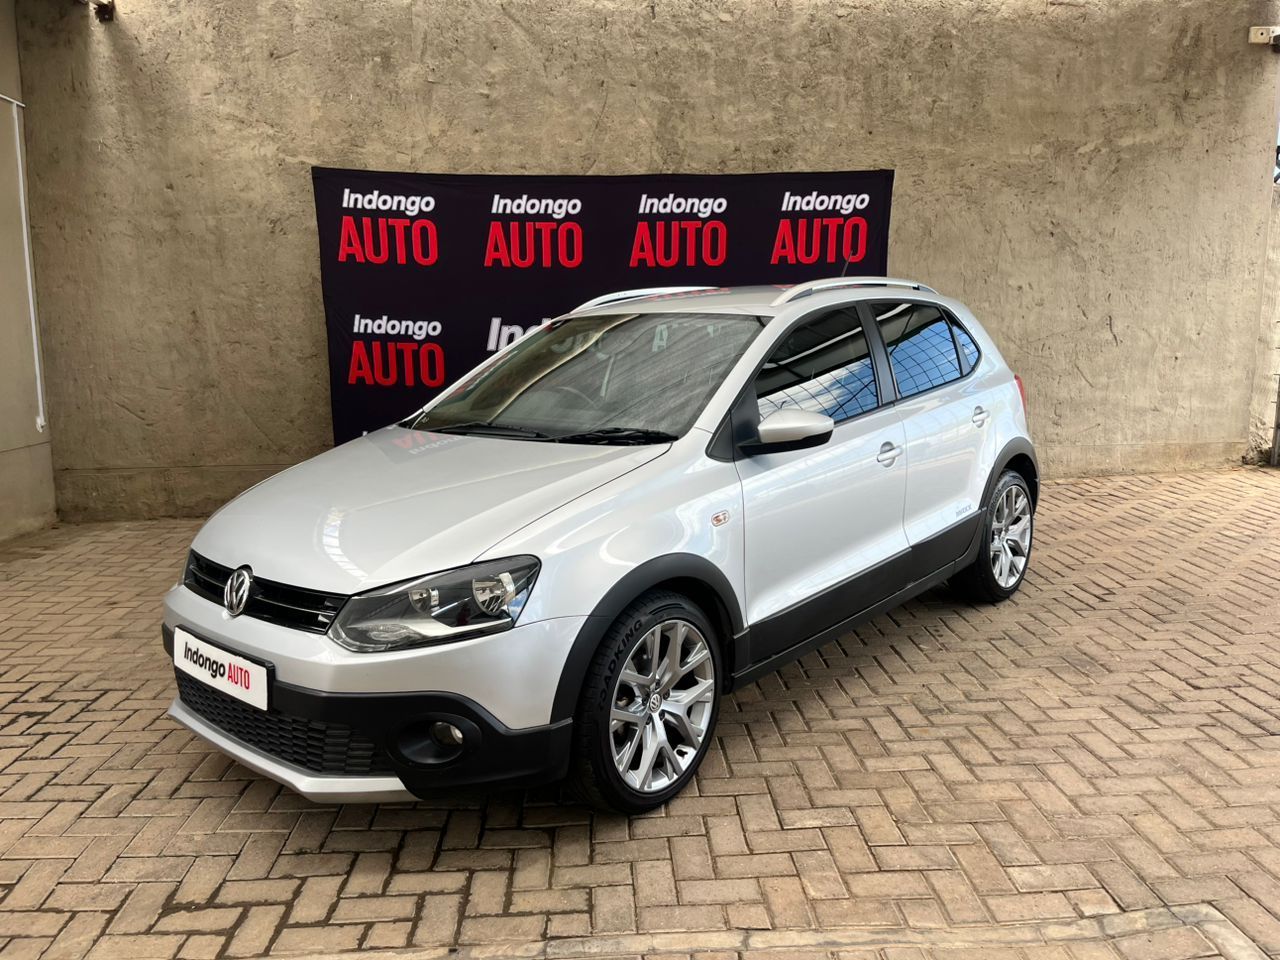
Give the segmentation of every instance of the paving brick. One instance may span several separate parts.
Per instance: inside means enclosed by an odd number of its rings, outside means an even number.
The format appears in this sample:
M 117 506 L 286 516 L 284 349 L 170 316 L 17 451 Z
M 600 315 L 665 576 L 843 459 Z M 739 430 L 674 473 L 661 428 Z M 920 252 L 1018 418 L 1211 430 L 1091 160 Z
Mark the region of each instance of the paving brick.
M 4 909 L 10 910 L 33 909 L 40 907 L 70 866 L 72 861 L 64 860 L 35 861 L 23 874 L 21 880 L 10 889 L 3 902 Z
M 1004 922 L 1014 922 L 1075 917 L 1075 912 L 1068 900 L 1061 893 L 1037 893 L 1029 894 L 1004 895 L 989 897 L 986 902 L 989 909 L 996 920 Z
M 108 915 L 104 913 L 85 911 L 75 913 L 57 935 L 42 952 L 42 960 L 79 960 L 90 951 L 101 935 L 108 921 Z
M 517 891 L 512 894 L 509 909 L 511 913 L 552 913 L 581 912 L 588 909 L 591 891 L 584 889 L 545 890 Z
M 503 912 L 509 880 L 509 873 L 502 871 L 479 871 L 472 875 L 465 911 L 468 916 L 499 914 Z
M 1087 868 L 1078 864 L 1054 864 L 1039 866 L 1017 866 L 1008 868 L 1008 875 L 1019 891 L 1024 892 L 1061 891 L 1099 887 L 1099 882 Z
M 594 889 L 591 897 L 592 931 L 598 934 L 628 932 L 635 930 L 636 926 L 635 904 L 632 892 L 628 887 L 602 887 Z
M 317 927 L 287 927 L 282 930 L 272 945 L 272 954 L 301 954 L 312 955 L 357 949 L 366 929 L 359 925 L 327 926 Z
M 337 903 L 330 917 L 330 923 L 365 922 L 411 918 L 416 914 L 417 900 L 412 896 L 380 896 L 376 897 L 344 898 Z
M 185 937 L 181 935 L 113 935 L 107 934 L 97 941 L 88 954 L 88 960 L 161 960 L 175 956 Z
M 365 934 L 362 945 L 364 949 L 390 949 L 404 947 L 408 942 L 412 929 L 412 923 L 399 921 L 397 922 L 377 922 L 370 925 Z
M 236 907 L 209 907 L 207 908 L 189 908 L 166 914 L 154 923 L 150 929 L 161 932 L 218 932 L 232 930 L 243 913 L 243 909 Z
M 238 925 L 226 949 L 226 955 L 230 957 L 250 957 L 263 953 L 272 939 L 285 912 L 284 905 L 250 907 Z
M 725 923 L 725 909 L 718 905 L 643 907 L 638 910 L 638 927 L 640 931 L 652 933 L 698 931 L 722 928 Z
M 792 855 L 785 853 L 772 853 L 770 854 L 752 854 L 714 857 L 714 869 L 718 877 L 727 879 L 790 875 L 797 874 L 798 862 Z M 829 870 L 835 870 L 831 865 L 824 864 Z
M 108 930 L 113 934 L 124 934 L 141 933 L 150 929 L 159 919 L 161 912 L 176 888 L 176 883 L 144 883 L 136 886 L 114 918 Z
M 545 929 L 546 919 L 541 916 L 506 916 L 502 917 L 477 917 L 465 918 L 462 922 L 458 942 L 465 944 L 479 944 L 494 941 L 517 941 L 526 942 L 540 939 Z
M 288 917 L 289 924 L 304 925 L 318 923 L 326 919 L 337 902 L 338 892 L 345 878 L 338 876 L 318 876 L 307 878 L 292 903 Z
M 300 883 L 297 879 L 285 878 L 286 879 L 226 881 L 218 892 L 219 901 L 227 903 L 267 903 L 292 901 Z
M 795 877 L 765 877 L 760 880 L 760 885 L 767 909 L 775 927 L 784 928 L 809 928 L 815 923 L 809 899 L 799 879 Z
M 654 906 L 678 903 L 678 898 L 672 863 L 664 861 L 641 861 L 634 865 L 635 880 L 634 884 L 636 904 L 640 906 Z M 716 860 L 721 862 L 728 858 L 721 857 Z
M 44 903 L 44 908 L 65 911 L 116 911 L 132 892 L 127 885 L 111 884 L 58 884 Z
M 1143 933 L 1117 939 L 1113 945 L 1126 960 L 1187 960 L 1200 957 L 1214 956 L 1218 954 L 1217 948 L 1197 930 L 1189 926 Z
M 418 922 L 415 928 L 412 939 L 413 944 L 420 946 L 454 945 L 457 941 L 458 928 L 462 907 L 462 896 L 458 894 L 426 895 L 420 903 Z
M 848 891 L 831 855 L 825 851 L 798 851 L 792 855 L 799 876 L 806 893 L 810 899 L 818 900 L 827 899 L 842 899 L 848 896 Z
M 227 938 L 220 935 L 202 934 L 188 937 L 183 943 L 177 955 L 180 960 L 214 960 L 221 955 Z

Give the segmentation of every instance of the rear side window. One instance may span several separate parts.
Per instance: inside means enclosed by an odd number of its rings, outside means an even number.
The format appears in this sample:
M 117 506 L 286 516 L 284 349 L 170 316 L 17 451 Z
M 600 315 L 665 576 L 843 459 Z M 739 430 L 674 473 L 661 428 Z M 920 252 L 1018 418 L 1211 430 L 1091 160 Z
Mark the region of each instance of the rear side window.
M 797 327 L 778 344 L 757 376 L 756 389 L 761 419 L 780 409 L 793 408 L 824 414 L 839 422 L 875 408 L 878 404 L 878 391 L 862 322 L 855 309 L 841 309 L 820 316 Z
M 927 304 L 882 302 L 871 305 L 885 342 L 899 396 L 904 399 L 959 379 L 962 375 L 958 353 L 947 318 L 938 307 Z

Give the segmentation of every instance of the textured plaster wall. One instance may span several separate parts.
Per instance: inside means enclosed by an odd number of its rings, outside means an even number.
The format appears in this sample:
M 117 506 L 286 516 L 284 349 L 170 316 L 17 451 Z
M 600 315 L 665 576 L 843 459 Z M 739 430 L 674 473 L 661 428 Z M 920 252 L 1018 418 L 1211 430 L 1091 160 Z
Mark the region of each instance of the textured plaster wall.
M 54 485 L 49 431 L 37 429 L 39 408 L 28 295 L 28 276 L 24 244 L 26 225 L 22 215 L 21 181 L 18 158 L 21 147 L 22 116 L 8 100 L 0 100 L 0 540 L 43 526 L 54 520 Z M 21 93 L 13 0 L 0 0 L 0 95 L 21 101 Z
M 1245 451 L 1256 379 L 1279 57 L 1244 42 L 1249 24 L 1277 21 L 1276 4 L 1254 0 L 550 0 L 317 3 L 288 0 L 121 0 L 118 20 L 103 26 L 75 3 L 19 0 L 19 25 L 29 117 L 35 239 L 50 386 L 60 507 L 66 516 L 204 512 L 258 477 L 325 448 L 330 434 L 310 164 L 452 172 L 721 172 L 892 167 L 898 170 L 890 267 L 967 300 L 984 319 L 1029 387 L 1032 420 L 1047 470 L 1057 474 L 1177 468 L 1237 461 Z

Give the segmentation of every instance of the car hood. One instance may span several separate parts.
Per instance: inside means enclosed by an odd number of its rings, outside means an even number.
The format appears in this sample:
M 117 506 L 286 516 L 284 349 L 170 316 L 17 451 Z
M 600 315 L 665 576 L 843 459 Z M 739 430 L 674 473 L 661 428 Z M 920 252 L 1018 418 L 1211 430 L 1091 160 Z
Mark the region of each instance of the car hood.
M 193 549 L 214 562 L 232 567 L 248 564 L 256 576 L 308 589 L 347 594 L 471 563 L 493 545 L 539 517 L 663 454 L 670 445 L 618 446 L 557 443 L 434 433 L 388 427 L 347 443 L 271 477 L 237 497 L 213 515 L 194 540 Z

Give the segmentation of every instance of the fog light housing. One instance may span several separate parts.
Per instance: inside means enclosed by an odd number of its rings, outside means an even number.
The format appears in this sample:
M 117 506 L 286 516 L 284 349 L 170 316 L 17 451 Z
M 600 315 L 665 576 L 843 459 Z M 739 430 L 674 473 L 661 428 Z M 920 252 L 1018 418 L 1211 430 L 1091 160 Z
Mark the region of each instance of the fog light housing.
M 443 748 L 449 749 L 461 747 L 464 743 L 465 739 L 463 732 L 456 726 L 447 722 L 440 721 L 432 724 L 430 730 L 432 739 Z
M 468 753 L 476 751 L 482 745 L 482 733 L 475 723 L 463 717 L 450 714 L 438 714 L 411 721 L 397 731 L 392 740 L 393 752 L 409 764 L 420 767 L 432 767 L 453 763 Z

